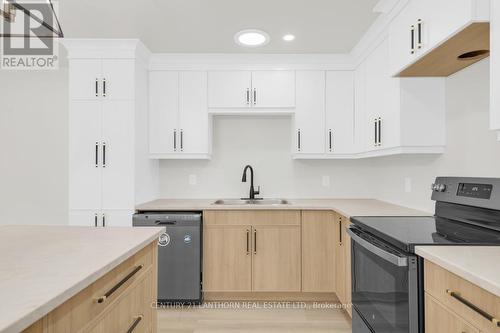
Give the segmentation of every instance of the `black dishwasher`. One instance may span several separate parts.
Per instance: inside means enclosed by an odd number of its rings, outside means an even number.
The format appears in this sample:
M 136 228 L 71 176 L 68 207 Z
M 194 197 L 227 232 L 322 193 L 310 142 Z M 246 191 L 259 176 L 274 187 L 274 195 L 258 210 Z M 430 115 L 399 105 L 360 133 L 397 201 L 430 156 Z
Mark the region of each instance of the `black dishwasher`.
M 202 284 L 202 213 L 198 212 L 144 212 L 133 215 L 133 227 L 154 227 L 158 226 L 165 227 L 166 231 L 158 237 L 158 304 L 199 304 L 203 301 Z

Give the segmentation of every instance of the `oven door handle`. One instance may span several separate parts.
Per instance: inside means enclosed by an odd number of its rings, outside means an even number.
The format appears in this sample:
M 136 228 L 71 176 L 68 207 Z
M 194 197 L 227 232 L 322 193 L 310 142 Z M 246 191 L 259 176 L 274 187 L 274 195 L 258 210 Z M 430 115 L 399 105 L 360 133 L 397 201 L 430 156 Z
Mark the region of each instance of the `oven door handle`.
M 347 231 L 351 238 L 353 240 L 361 246 L 372 253 L 389 262 L 399 267 L 408 267 L 408 258 L 398 256 L 392 253 L 386 251 L 373 244 L 362 238 L 350 229 L 347 230 Z

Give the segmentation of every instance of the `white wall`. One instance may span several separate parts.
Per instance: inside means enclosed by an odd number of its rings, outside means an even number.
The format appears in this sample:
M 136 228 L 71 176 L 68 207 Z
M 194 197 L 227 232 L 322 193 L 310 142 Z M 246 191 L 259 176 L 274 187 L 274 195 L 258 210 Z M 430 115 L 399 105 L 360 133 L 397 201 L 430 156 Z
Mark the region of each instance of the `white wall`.
M 67 69 L 63 63 L 58 71 L 0 71 L 0 224 L 67 224 L 68 196 L 68 108 Z
M 291 159 L 291 117 L 248 117 L 244 118 L 230 117 L 216 117 L 214 126 L 213 159 L 209 161 L 161 161 L 160 166 L 161 189 L 160 193 L 162 197 L 173 198 L 177 197 L 184 198 L 235 198 L 248 196 L 249 185 L 241 182 L 242 172 L 245 165 L 250 163 L 254 168 L 256 185 L 261 185 L 261 194 L 266 197 L 304 198 L 335 197 L 372 197 L 371 189 L 367 184 L 367 180 L 370 176 L 370 161 L 295 161 Z M 190 173 L 197 175 L 198 185 L 190 186 L 188 181 Z M 322 176 L 330 176 L 330 187 L 322 187 Z

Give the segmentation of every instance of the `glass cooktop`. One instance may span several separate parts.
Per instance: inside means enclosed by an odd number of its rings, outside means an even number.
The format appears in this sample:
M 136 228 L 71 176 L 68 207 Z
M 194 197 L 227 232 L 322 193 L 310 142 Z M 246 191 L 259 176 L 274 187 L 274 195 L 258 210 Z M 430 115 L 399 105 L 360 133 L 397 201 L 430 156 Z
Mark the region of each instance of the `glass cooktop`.
M 430 216 L 426 217 L 415 217 L 353 217 L 351 220 L 357 227 L 368 232 L 385 241 L 390 243 L 398 248 L 410 253 L 414 253 L 414 247 L 418 245 L 495 245 L 500 245 L 500 231 L 493 230 L 439 217 Z

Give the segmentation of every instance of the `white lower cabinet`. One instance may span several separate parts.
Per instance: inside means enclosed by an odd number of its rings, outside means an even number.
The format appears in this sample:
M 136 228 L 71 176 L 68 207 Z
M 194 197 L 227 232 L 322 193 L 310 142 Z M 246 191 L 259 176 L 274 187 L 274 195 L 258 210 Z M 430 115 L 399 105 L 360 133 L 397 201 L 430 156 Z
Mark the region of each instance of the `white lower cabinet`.
M 211 152 L 211 129 L 212 123 L 208 113 L 207 104 L 207 73 L 203 71 L 154 71 L 150 73 L 149 110 L 149 122 L 150 126 L 149 137 L 150 157 L 164 159 L 209 159 Z

